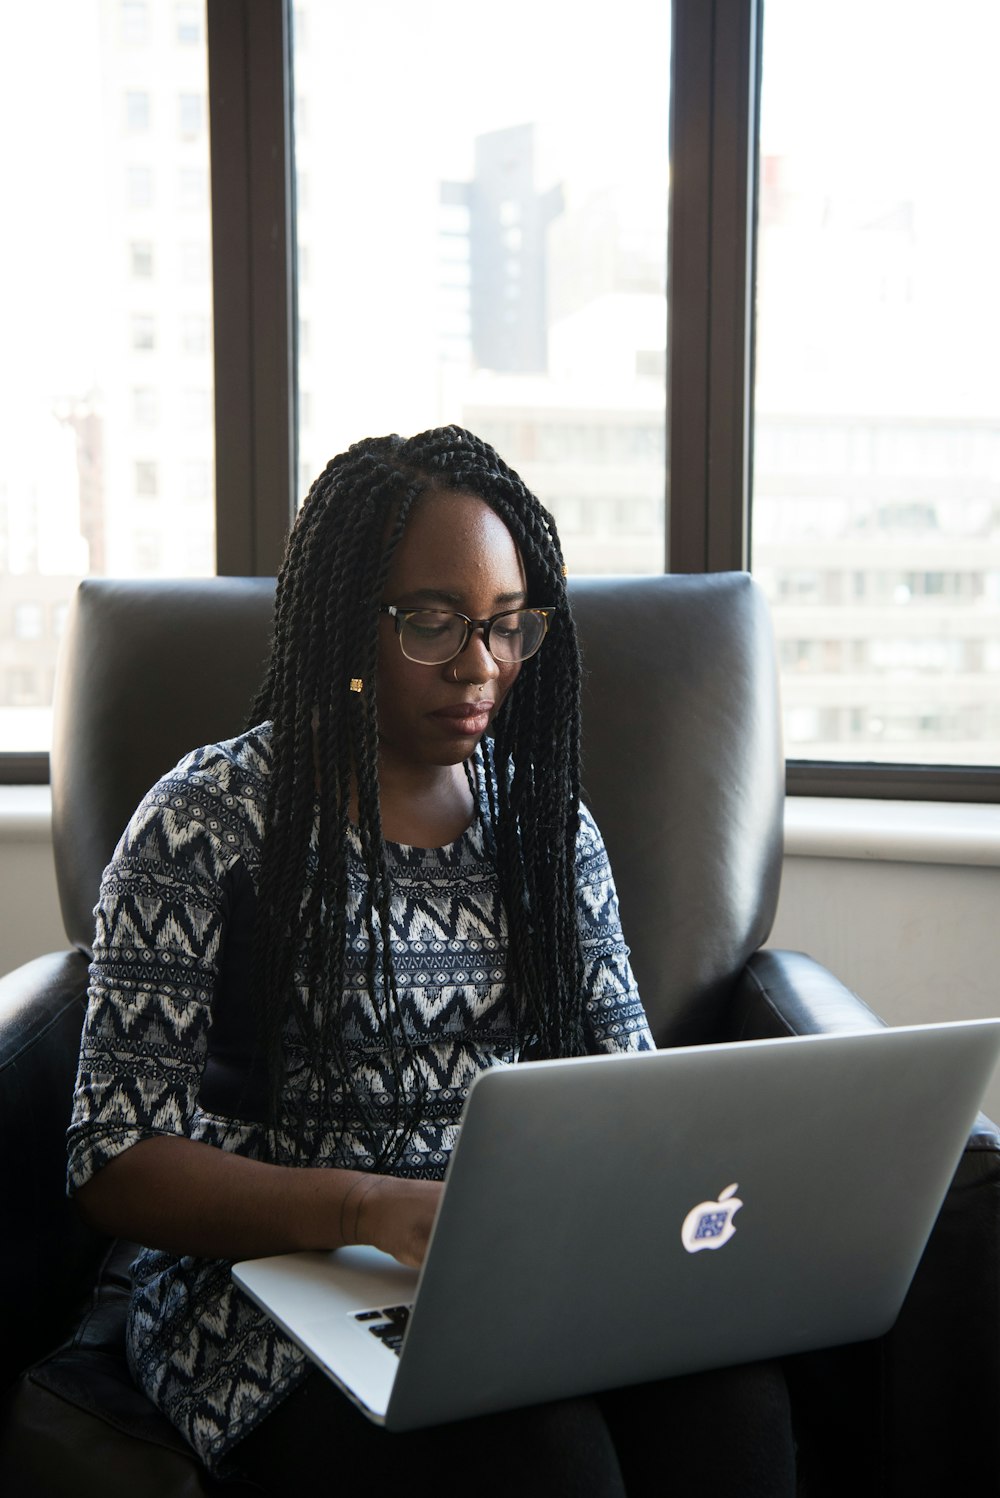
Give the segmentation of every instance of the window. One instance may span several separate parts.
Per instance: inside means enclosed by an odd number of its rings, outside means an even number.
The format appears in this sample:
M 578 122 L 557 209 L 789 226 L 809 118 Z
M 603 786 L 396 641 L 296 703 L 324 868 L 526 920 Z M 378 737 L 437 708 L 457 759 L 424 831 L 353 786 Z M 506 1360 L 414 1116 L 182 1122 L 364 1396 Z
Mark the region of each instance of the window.
M 196 0 L 175 0 L 175 15 L 176 37 L 179 44 L 186 47 L 196 47 L 202 43 L 202 25 L 203 5 Z
M 142 209 L 152 207 L 154 198 L 154 177 L 152 168 L 145 165 L 127 165 L 125 171 L 126 206 L 130 209 Z
M 156 347 L 155 320 L 151 314 L 142 314 L 133 314 L 131 318 L 131 346 L 134 351 L 151 351 Z
M 181 392 L 181 419 L 186 428 L 207 429 L 211 419 L 211 392 L 206 389 L 186 389 Z
M 182 465 L 182 496 L 186 502 L 204 502 L 210 498 L 212 487 L 211 465 L 205 461 L 189 460 Z
M 27 641 L 34 641 L 42 638 L 44 630 L 44 611 L 42 605 L 33 601 L 23 601 L 15 604 L 13 635 L 16 640 Z
M 150 29 L 148 0 L 121 0 L 120 13 L 120 42 L 126 47 L 144 44 L 149 40 Z
M 129 263 L 131 275 L 137 279 L 151 279 L 154 271 L 154 251 L 153 244 L 148 241 L 139 241 L 130 243 L 129 250 Z
M 180 333 L 181 349 L 184 354 L 201 355 L 208 353 L 211 347 L 210 324 L 207 315 L 199 314 L 184 314 L 180 320 Z
M 46 749 L 51 685 L 61 624 L 76 583 L 86 573 L 132 574 L 159 569 L 172 575 L 213 569 L 213 436 L 211 422 L 185 423 L 180 391 L 197 384 L 202 413 L 213 378 L 210 358 L 195 373 L 176 336 L 180 284 L 184 314 L 207 328 L 212 321 L 206 132 L 184 143 L 154 134 L 156 97 L 205 94 L 205 27 L 183 48 L 173 46 L 170 15 L 200 17 L 202 6 L 156 6 L 112 0 L 51 0 L 17 8 L 17 46 L 0 49 L 0 133 L 18 146 L 0 159 L 2 200 L 18 204 L 18 232 L 6 235 L 0 282 L 0 313 L 7 377 L 0 372 L 4 438 L 0 451 L 0 745 L 6 753 Z M 160 219 L 157 171 L 169 183 L 181 165 L 201 173 L 202 204 L 184 215 L 184 251 L 169 212 Z M 158 501 L 181 491 L 186 464 L 200 476 L 180 527 L 173 506 Z M 185 280 L 185 265 L 197 265 L 197 276 Z
M 201 94 L 183 92 L 178 97 L 178 123 L 179 133 L 182 140 L 196 140 L 202 132 L 204 107 Z
M 493 440 L 566 525 L 570 567 L 578 571 L 660 570 L 664 557 L 665 294 L 670 5 L 664 0 L 624 0 L 612 25 L 567 25 L 559 10 L 513 0 L 502 19 L 450 0 L 393 9 L 393 47 L 384 47 L 385 13 L 377 7 L 342 8 L 301 0 L 293 19 L 297 120 L 307 112 L 309 129 L 295 132 L 297 182 L 309 179 L 309 194 L 298 191 L 299 311 L 309 330 L 308 353 L 301 346 L 299 441 L 302 468 L 315 477 L 333 451 L 367 433 L 408 432 L 454 420 Z M 382 83 L 376 94 L 351 55 L 379 55 Z M 344 202 L 366 229 L 360 236 L 343 233 Z M 579 526 L 581 489 L 589 502 L 590 529 Z M 468 66 L 478 50 L 489 50 L 490 70 Z M 328 149 L 337 139 L 351 139 L 349 153 Z M 654 441 L 634 440 L 636 429 L 654 431 Z
M 180 279 L 183 284 L 207 286 L 210 278 L 210 253 L 208 237 L 194 241 L 185 241 L 180 244 L 178 254 Z
M 155 426 L 159 418 L 159 403 L 157 390 L 152 387 L 135 387 L 131 393 L 131 417 L 133 425 L 137 428 L 146 428 Z
M 33 234 L 7 248 L 0 320 L 17 369 L 15 426 L 46 471 L 0 453 L 0 618 L 12 629 L 14 597 L 43 599 L 50 619 L 83 571 L 212 570 L 214 501 L 224 570 L 274 570 L 292 493 L 299 499 L 333 447 L 367 432 L 456 418 L 484 430 L 556 509 L 574 565 L 661 566 L 665 531 L 676 571 L 745 565 L 753 480 L 752 567 L 771 593 L 790 703 L 786 728 L 792 754 L 883 761 L 878 787 L 909 784 L 898 765 L 918 741 L 928 762 L 966 755 L 971 779 L 933 771 L 922 794 L 998 794 L 994 687 L 1000 668 L 996 381 L 984 351 L 996 345 L 991 283 L 998 234 L 989 163 L 970 164 L 996 130 L 985 60 L 996 54 L 998 12 L 977 0 L 931 11 L 924 0 L 816 1 L 630 0 L 613 29 L 517 5 L 488 39 L 495 83 L 467 64 L 478 18 L 454 0 L 396 9 L 391 50 L 366 11 L 297 0 L 291 21 L 297 62 L 297 283 L 283 187 L 258 170 L 260 130 L 281 144 L 288 102 L 274 86 L 289 5 L 255 0 L 253 27 L 225 1 L 55 1 L 20 11 L 29 29 L 0 90 L 0 122 L 26 149 L 0 167 L 5 200 L 21 203 Z M 213 230 L 221 276 L 214 324 L 207 187 L 208 109 L 156 142 L 125 131 L 121 105 L 127 91 L 166 101 L 209 94 L 203 66 L 211 45 L 214 91 L 237 88 L 252 131 L 226 145 L 216 185 L 247 184 L 248 205 L 221 191 Z M 940 370 L 922 384 L 913 308 L 925 313 L 927 344 L 945 343 L 957 382 L 949 402 L 873 404 L 893 328 L 915 351 L 908 383 L 938 395 Z M 43 743 L 50 630 L 0 678 L 0 727 L 5 745 Z M 765 22 L 757 266 L 751 263 L 753 50 L 756 20 Z M 213 343 L 224 385 L 217 406 L 220 494 L 214 494 L 214 423 L 188 425 L 188 391 L 211 390 Z M 952 28 L 972 62 L 957 106 L 938 108 Z M 137 463 L 156 461 L 160 494 L 185 500 L 185 525 L 160 525 L 174 507 L 136 500 Z M 74 128 L 50 146 L 32 80 L 43 74 Z M 846 410 L 831 358 L 848 331 L 865 354 Z M 918 77 L 935 79 L 935 105 L 911 130 L 905 90 Z M 673 144 L 669 343 L 664 312 L 668 132 Z M 155 360 L 128 345 L 135 308 L 157 319 Z M 947 189 L 950 220 L 917 194 L 919 163 Z M 758 274 L 757 385 L 749 392 L 751 275 Z M 367 51 L 386 65 L 379 108 L 356 60 Z M 301 318 L 298 431 L 289 370 L 296 317 Z M 863 120 L 872 161 L 843 189 Z M 160 393 L 154 427 L 136 426 L 146 390 Z M 343 202 L 365 217 L 365 236 L 344 235 Z M 843 125 L 835 151 L 822 146 L 822 115 Z M 248 229 L 267 236 L 268 254 L 245 256 Z M 832 284 L 845 314 L 839 320 L 815 292 Z M 955 297 L 934 307 L 930 292 L 951 276 Z M 934 34 L 941 44 L 932 68 L 918 49 Z M 18 672 L 18 714 L 3 690 Z M 63 48 L 49 46 L 55 7 Z M 38 337 L 41 314 L 59 335 Z M 45 385 L 58 355 L 59 389 Z
M 137 496 L 146 498 L 155 497 L 158 493 L 158 466 L 155 461 L 145 460 L 138 460 L 135 464 L 135 492 Z
M 145 133 L 150 129 L 151 115 L 149 94 L 145 91 L 128 90 L 125 95 L 125 126 L 128 133 L 133 134 Z
M 992 291 L 1000 255 L 1000 212 L 989 190 L 1000 111 L 991 62 L 1000 43 L 1000 12 L 992 0 L 963 0 L 947 11 L 897 0 L 835 0 L 803 6 L 794 0 L 766 0 L 760 156 L 752 565 L 769 592 L 782 653 L 790 751 L 804 759 L 988 765 L 997 761 L 1000 738 L 1000 670 L 984 643 L 1000 633 L 1000 603 L 991 584 L 1000 567 L 1000 305 Z M 949 36 L 963 37 L 961 70 L 948 61 Z M 929 79 L 934 79 L 934 109 L 927 109 Z
M 177 199 L 179 208 L 186 211 L 195 210 L 204 212 L 208 205 L 208 178 L 205 169 L 200 167 L 181 167 L 177 174 Z

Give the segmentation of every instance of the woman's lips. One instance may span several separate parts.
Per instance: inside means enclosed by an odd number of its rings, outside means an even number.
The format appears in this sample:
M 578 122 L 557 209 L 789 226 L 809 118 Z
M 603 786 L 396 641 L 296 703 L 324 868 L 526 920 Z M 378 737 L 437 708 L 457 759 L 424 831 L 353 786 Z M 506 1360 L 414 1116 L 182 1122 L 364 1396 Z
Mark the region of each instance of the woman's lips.
M 475 702 L 457 704 L 434 711 L 430 716 L 439 722 L 444 730 L 458 737 L 475 737 L 486 731 L 494 704 L 492 700 L 479 700 Z

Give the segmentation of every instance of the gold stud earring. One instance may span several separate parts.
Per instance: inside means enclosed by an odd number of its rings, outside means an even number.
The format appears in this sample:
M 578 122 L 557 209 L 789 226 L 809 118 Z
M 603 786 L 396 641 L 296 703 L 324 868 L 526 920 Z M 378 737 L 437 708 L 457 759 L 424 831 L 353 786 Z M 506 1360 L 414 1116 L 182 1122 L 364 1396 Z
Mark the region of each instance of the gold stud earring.
M 349 690 L 353 693 L 361 693 L 363 689 L 363 679 L 358 677 L 351 678 Z

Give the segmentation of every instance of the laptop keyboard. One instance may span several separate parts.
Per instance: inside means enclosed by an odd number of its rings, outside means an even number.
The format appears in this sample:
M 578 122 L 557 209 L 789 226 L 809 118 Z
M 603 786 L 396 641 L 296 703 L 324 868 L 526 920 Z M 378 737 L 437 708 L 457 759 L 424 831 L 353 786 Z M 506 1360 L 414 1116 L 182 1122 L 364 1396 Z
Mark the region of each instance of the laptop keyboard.
M 398 1356 L 400 1352 L 411 1308 L 407 1303 L 378 1309 L 372 1309 L 353 1313 L 354 1319 Z

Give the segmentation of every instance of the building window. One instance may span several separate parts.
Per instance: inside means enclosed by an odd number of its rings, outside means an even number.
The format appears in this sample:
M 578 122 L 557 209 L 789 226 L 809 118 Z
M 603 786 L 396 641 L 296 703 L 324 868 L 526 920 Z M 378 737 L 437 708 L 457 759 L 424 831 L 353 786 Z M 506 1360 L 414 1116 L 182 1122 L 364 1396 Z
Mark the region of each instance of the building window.
M 198 46 L 202 40 L 202 22 L 203 6 L 193 0 L 176 0 L 175 9 L 176 40 L 183 46 Z
M 13 620 L 13 634 L 15 639 L 21 641 L 31 641 L 40 640 L 44 633 L 44 611 L 41 605 L 33 601 L 22 601 L 14 605 Z
M 156 347 L 155 320 L 151 314 L 133 314 L 131 321 L 131 346 L 134 351 L 151 351 Z
M 129 209 L 144 209 L 152 206 L 154 197 L 154 177 L 152 168 L 144 165 L 131 165 L 126 168 L 126 204 Z
M 209 319 L 201 314 L 184 314 L 180 320 L 180 337 L 182 353 L 193 355 L 203 355 L 211 349 L 211 331 Z
M 204 102 L 201 94 L 185 92 L 178 96 L 178 124 L 179 132 L 181 140 L 193 140 L 199 137 L 203 128 Z
M 141 576 L 155 576 L 161 572 L 162 547 L 159 533 L 149 532 L 137 532 L 133 538 L 133 563 L 136 573 Z
M 148 241 L 133 241 L 129 247 L 129 254 L 130 274 L 137 279 L 151 279 L 154 272 L 154 253 L 153 244 Z
M 147 0 L 121 0 L 120 15 L 120 32 L 122 42 L 128 46 L 148 43 L 150 33 L 149 20 L 149 10 Z
M 209 246 L 207 240 L 201 241 L 187 241 L 180 244 L 178 253 L 180 278 L 182 283 L 188 285 L 205 285 L 209 280 L 210 266 Z
M 148 132 L 150 128 L 151 118 L 150 95 L 145 91 L 128 90 L 125 95 L 125 120 L 126 130 L 131 134 L 138 134 Z
M 208 200 L 208 175 L 204 169 L 181 167 L 178 172 L 177 177 L 178 207 L 185 211 L 204 210 Z
M 134 425 L 144 428 L 155 426 L 158 420 L 159 412 L 157 393 L 155 389 L 147 387 L 137 387 L 132 390 L 132 410 Z
M 211 496 L 211 465 L 205 460 L 186 460 L 182 467 L 182 493 L 185 501 L 203 501 Z
M 135 465 L 135 492 L 137 496 L 145 498 L 154 497 L 158 494 L 158 465 L 155 461 L 147 460 L 138 460 Z
M 205 428 L 210 424 L 212 413 L 211 391 L 201 389 L 187 389 L 181 392 L 181 413 L 184 426 L 190 428 Z

